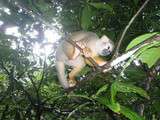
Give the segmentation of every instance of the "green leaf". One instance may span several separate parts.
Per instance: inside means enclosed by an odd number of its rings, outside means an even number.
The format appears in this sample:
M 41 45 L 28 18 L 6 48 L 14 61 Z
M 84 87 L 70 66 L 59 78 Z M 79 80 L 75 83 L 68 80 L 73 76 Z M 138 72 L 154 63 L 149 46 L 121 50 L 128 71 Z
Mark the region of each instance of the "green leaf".
M 7 76 L 5 74 L 1 74 L 0 72 L 0 81 L 2 81 L 6 80 Z
M 36 71 L 35 70 L 34 75 L 36 79 L 37 80 L 41 80 L 43 75 L 42 71 Z
M 97 94 L 97 96 L 101 93 L 107 90 L 108 88 L 108 84 L 107 84 L 103 86 L 97 91 L 96 96 Z
M 138 37 L 137 37 L 130 42 L 126 49 L 126 51 L 132 48 L 140 43 L 153 36 L 159 33 L 157 32 L 153 32 L 155 33 L 149 33 L 142 35 Z
M 160 101 L 158 100 L 156 101 L 155 101 L 151 104 L 153 104 L 152 106 L 152 108 L 153 106 L 152 111 L 157 112 L 159 112 L 160 110 Z M 158 92 L 159 92 L 159 91 L 158 90 Z
M 117 93 L 118 92 L 122 92 L 126 93 L 131 92 L 139 94 L 141 96 L 149 99 L 149 97 L 146 91 L 139 87 L 129 84 L 116 81 L 116 82 L 113 83 L 111 87 L 111 99 L 114 103 L 115 101 L 115 97 Z
M 92 12 L 91 8 L 87 5 L 86 5 L 83 10 L 82 12 L 81 21 L 81 28 L 82 26 L 83 30 L 87 30 L 91 25 L 92 21 L 91 23 Z
M 152 48 L 145 51 L 141 54 L 138 58 L 145 63 L 147 63 L 149 67 L 149 68 L 153 66 L 160 58 L 160 47 L 156 47 L 158 48 Z
M 159 58 L 160 60 L 160 53 L 159 55 L 160 51 L 160 41 L 157 41 L 151 44 L 149 44 L 141 48 L 140 49 L 137 53 L 137 58 L 141 60 L 143 62 L 147 64 L 148 64 L 149 67 L 151 67 L 156 63 Z M 126 50 L 127 50 L 133 47 L 149 38 L 157 34 L 160 34 L 157 32 L 153 32 L 155 33 L 150 33 L 143 35 L 140 36 L 134 39 L 128 46 Z
M 113 104 L 111 101 L 110 103 L 110 101 L 107 97 L 103 96 L 99 97 L 96 97 L 95 100 L 96 100 L 103 105 L 104 105 L 113 111 L 113 112 L 120 113 L 125 116 L 125 117 L 130 119 L 131 120 L 144 120 L 144 118 L 138 115 L 138 114 L 126 107 L 121 105 L 118 103 Z
M 136 113 L 128 108 L 124 106 L 120 106 L 121 109 L 120 112 L 122 114 L 126 117 L 130 119 L 131 120 L 144 120 L 144 118 L 140 116 Z
M 93 98 L 101 104 L 104 105 L 113 111 L 117 113 L 119 113 L 120 109 L 120 104 L 118 102 L 114 103 L 112 103 L 108 97 L 104 96 L 97 96 L 99 97 L 95 96 L 97 97 Z
M 79 76 L 81 76 L 86 74 L 91 71 L 91 68 L 88 66 L 87 66 L 83 69 L 82 69 L 78 75 Z
M 108 4 L 100 2 L 96 3 L 89 3 L 90 5 L 98 9 L 103 9 L 107 10 L 111 12 L 113 12 L 113 7 L 112 7 Z
M 76 97 L 74 98 L 82 98 L 87 99 L 92 101 L 93 99 L 92 98 L 87 96 L 88 95 L 76 94 L 70 94 L 66 96 L 70 98 Z
M 66 119 L 67 120 L 72 120 L 70 119 L 73 114 L 77 111 L 81 109 L 87 105 L 89 104 L 89 102 L 85 102 L 87 103 L 82 104 L 77 107 L 71 112 L 69 114 Z

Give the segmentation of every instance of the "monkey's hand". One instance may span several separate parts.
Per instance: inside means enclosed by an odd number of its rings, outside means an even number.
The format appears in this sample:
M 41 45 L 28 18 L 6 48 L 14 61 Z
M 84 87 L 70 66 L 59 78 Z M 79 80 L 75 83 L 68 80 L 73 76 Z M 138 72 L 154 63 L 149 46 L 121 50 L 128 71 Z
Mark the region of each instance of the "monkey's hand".
M 83 47 L 83 55 L 87 58 L 92 56 L 92 52 L 90 48 L 85 47 L 84 49 Z
M 73 87 L 76 86 L 77 82 L 76 80 L 72 79 L 68 79 L 69 87 Z
M 83 54 L 86 58 L 91 57 L 92 53 L 91 49 L 87 47 L 85 46 L 87 46 L 85 42 L 83 41 L 77 41 L 76 43 L 82 50 L 82 51 Z

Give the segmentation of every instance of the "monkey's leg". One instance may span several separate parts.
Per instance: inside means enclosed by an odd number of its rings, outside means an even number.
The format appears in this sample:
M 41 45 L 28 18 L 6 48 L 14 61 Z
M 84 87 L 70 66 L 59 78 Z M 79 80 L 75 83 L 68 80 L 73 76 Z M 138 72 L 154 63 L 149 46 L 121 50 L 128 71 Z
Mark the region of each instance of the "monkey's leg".
M 77 82 L 75 78 L 79 73 L 85 65 L 84 63 L 84 65 L 80 65 L 73 68 L 71 72 L 69 74 L 69 78 L 68 83 L 69 81 L 69 87 L 74 87 L 75 86 Z
M 91 58 L 100 66 L 102 66 L 107 63 L 107 61 L 98 56 L 94 57 Z M 95 66 L 86 58 L 85 60 L 86 64 L 90 65 L 91 66 Z
M 69 89 L 69 86 L 66 75 L 65 74 L 65 67 L 64 63 L 60 61 L 56 61 L 56 65 L 57 73 L 59 81 L 63 88 L 67 89 L 68 87 Z

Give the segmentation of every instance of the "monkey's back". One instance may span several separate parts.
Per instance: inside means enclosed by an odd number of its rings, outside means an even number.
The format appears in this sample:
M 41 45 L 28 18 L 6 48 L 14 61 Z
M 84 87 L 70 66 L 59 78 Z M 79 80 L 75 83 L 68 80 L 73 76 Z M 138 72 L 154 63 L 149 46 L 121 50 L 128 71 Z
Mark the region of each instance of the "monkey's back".
M 79 31 L 77 32 L 73 32 L 68 38 L 68 40 L 72 40 L 77 42 L 78 41 L 84 41 L 85 40 L 86 41 L 95 39 L 99 39 L 99 38 L 96 34 L 92 32 Z
M 56 60 L 63 61 L 69 60 L 72 59 L 72 58 L 75 53 L 77 53 L 77 56 L 80 54 L 80 51 L 79 51 L 75 48 L 75 46 L 74 46 L 65 40 L 61 42 L 57 50 L 56 55 Z M 91 41 L 98 40 L 99 38 L 96 34 L 92 32 L 78 31 L 79 32 L 74 32 L 65 39 L 70 40 L 77 42 L 87 45 L 89 45 L 87 44 Z M 78 51 L 78 52 L 78 53 L 76 52 Z

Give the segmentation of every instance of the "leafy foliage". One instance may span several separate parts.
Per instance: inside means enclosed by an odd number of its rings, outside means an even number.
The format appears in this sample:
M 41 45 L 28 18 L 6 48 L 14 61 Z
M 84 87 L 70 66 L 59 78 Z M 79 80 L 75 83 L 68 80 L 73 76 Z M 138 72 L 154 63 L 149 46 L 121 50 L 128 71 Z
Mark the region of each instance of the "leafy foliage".
M 160 56 L 159 42 L 148 45 L 140 49 L 134 56 L 143 62 L 147 63 L 150 68 L 144 69 L 133 64 L 131 57 L 128 67 L 123 71 L 123 76 L 119 75 L 122 71 L 121 67 L 110 73 L 102 74 L 103 73 L 98 73 L 85 82 L 82 81 L 82 85 L 78 88 L 68 93 L 59 85 L 54 64 L 54 49 L 52 54 L 48 56 L 42 54 L 36 55 L 34 52 L 35 44 L 41 44 L 46 42 L 45 33 L 48 30 L 55 28 L 55 31 L 63 34 L 78 30 L 90 30 L 97 33 L 100 37 L 104 33 L 116 42 L 130 19 L 134 15 L 138 8 L 142 5 L 144 1 L 134 0 L 117 0 L 107 1 L 103 0 L 99 1 L 95 0 L 82 0 L 78 1 L 74 0 L 1 0 L 0 3 L 0 120 L 9 120 L 13 119 L 18 120 L 39 120 L 43 119 L 48 120 L 56 119 L 87 120 L 105 120 L 103 119 L 111 120 L 115 119 L 120 120 L 128 119 L 135 120 L 142 120 L 145 118 L 151 120 L 160 119 L 160 101 L 159 103 L 160 89 L 159 82 L 160 76 L 151 72 L 158 66 L 157 62 Z M 126 49 L 128 50 L 154 35 L 160 33 L 154 31 L 160 31 L 160 0 L 155 0 L 150 2 L 144 10 L 134 22 L 126 35 L 120 51 L 122 54 Z M 91 69 L 87 67 L 82 71 L 83 79 L 90 75 Z M 144 104 L 144 110 L 140 109 L 143 115 L 141 118 L 138 106 Z M 7 28 L 14 28 L 13 34 L 7 34 Z M 45 51 L 42 46 L 42 51 Z M 145 89 L 149 86 L 150 89 Z M 147 84 L 149 79 L 149 85 Z M 56 42 L 54 48 L 57 44 Z
M 94 98 L 100 103 L 104 105 L 113 111 L 117 113 L 120 113 L 126 117 L 132 120 L 138 120 L 136 119 L 143 120 L 143 118 L 139 116 L 139 115 L 128 108 L 124 106 L 120 105 L 119 101 L 118 103 L 116 99 L 117 92 L 129 93 L 131 92 L 136 93 L 142 96 L 143 97 L 149 98 L 147 97 L 149 97 L 146 92 L 146 90 L 145 92 L 142 88 L 136 87 L 137 86 L 115 81 L 117 82 L 115 82 L 111 85 L 111 89 L 110 92 L 111 90 L 110 96 L 111 94 L 110 98 L 99 94 L 103 93 L 101 92 L 106 92 L 106 86 L 104 86 L 98 90 L 98 92 Z
M 110 11 L 108 12 L 113 12 L 113 9 L 109 4 L 103 3 L 100 2 L 100 3 L 95 2 L 97 3 L 89 3 L 90 5 L 98 9 L 104 9 Z
M 91 23 L 92 12 L 91 8 L 87 5 L 86 5 L 83 10 L 82 13 L 81 21 L 81 25 L 83 29 L 83 30 L 87 30 L 91 25 Z
M 136 57 L 145 63 L 147 63 L 149 67 L 152 67 L 160 58 L 160 54 L 159 56 L 160 49 L 159 44 L 160 46 L 160 41 L 156 41 L 153 43 L 151 43 L 146 46 L 144 46 L 146 47 L 142 49 L 137 53 L 138 55 L 138 57 Z M 150 38 L 158 34 L 160 34 L 156 32 L 154 33 L 149 33 L 138 37 L 131 41 L 131 42 L 126 49 L 127 50 L 145 41 L 145 40 Z

